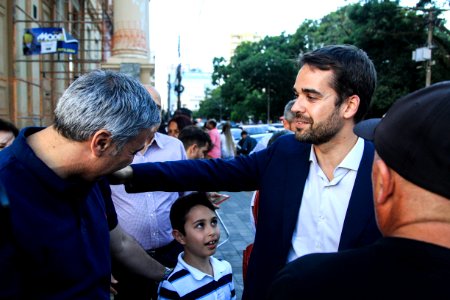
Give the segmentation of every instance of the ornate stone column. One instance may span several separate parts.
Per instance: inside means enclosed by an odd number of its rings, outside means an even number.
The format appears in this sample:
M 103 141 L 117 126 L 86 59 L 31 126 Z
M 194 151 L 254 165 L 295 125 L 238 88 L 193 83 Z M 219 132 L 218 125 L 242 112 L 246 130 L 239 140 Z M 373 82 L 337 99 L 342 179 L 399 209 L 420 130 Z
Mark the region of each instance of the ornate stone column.
M 113 18 L 114 30 L 112 42 L 112 55 L 102 67 L 105 69 L 113 69 L 128 73 L 139 78 L 143 84 L 154 84 L 154 63 L 151 59 L 149 53 L 149 0 L 114 0 L 113 5 Z

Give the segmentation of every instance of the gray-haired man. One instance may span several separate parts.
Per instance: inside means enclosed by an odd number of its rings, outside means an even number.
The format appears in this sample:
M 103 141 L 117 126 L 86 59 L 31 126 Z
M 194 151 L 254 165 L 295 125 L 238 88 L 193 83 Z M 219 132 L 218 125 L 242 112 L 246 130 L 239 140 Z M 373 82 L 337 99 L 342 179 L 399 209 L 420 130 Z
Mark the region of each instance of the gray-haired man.
M 22 130 L 12 145 L 0 152 L 0 183 L 8 194 L 11 232 L 0 232 L 2 243 L 0 247 L 0 298 L 31 299 L 108 299 L 111 275 L 110 262 L 110 252 L 135 271 L 156 279 L 162 279 L 165 268 L 147 256 L 144 250 L 120 228 L 109 194 L 109 187 L 102 177 L 130 164 L 136 152 L 143 148 L 145 140 L 152 128 L 159 125 L 160 113 L 150 95 L 138 81 L 120 73 L 99 70 L 80 77 L 68 87 L 57 104 L 54 124 L 46 128 L 29 127 Z

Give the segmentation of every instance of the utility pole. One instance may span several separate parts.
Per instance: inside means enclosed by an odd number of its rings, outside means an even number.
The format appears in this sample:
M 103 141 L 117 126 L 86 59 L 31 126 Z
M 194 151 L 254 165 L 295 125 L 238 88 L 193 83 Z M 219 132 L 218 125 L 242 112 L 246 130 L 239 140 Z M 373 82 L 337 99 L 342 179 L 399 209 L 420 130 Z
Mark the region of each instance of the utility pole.
M 429 86 L 431 83 L 431 68 L 433 64 L 432 56 L 433 42 L 433 34 L 435 18 L 436 18 L 438 14 L 444 11 L 446 11 L 449 9 L 428 8 L 418 7 L 413 8 L 408 9 L 419 11 L 426 12 L 428 13 L 428 25 L 427 40 L 426 47 L 418 48 L 412 53 L 413 60 L 417 62 L 425 61 L 426 79 L 425 86 Z

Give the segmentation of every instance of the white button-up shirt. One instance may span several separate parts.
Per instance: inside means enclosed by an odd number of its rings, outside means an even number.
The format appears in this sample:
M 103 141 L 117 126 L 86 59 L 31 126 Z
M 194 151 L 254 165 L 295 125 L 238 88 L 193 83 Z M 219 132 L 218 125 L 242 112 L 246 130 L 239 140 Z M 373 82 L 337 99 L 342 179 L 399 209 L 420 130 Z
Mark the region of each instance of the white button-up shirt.
M 333 178 L 330 182 L 319 165 L 313 147 L 311 147 L 310 158 L 310 168 L 308 177 L 305 184 L 303 196 L 296 227 L 292 239 L 292 245 L 288 255 L 287 261 L 289 262 L 299 257 L 310 253 L 329 252 L 336 252 L 338 249 L 343 225 L 360 162 L 362 158 L 364 147 L 364 139 L 358 138 L 357 142 L 341 163 L 335 168 Z

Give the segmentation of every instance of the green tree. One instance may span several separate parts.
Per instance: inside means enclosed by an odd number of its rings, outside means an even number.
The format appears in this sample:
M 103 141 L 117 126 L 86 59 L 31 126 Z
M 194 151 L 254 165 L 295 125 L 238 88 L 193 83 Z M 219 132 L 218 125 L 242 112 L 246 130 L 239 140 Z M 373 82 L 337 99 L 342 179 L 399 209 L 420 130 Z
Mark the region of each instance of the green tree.
M 224 60 L 219 58 L 214 60 L 213 84 L 221 83 L 221 93 L 224 99 L 229 100 L 233 108 L 236 113 L 235 117 L 245 120 L 248 118 L 243 118 L 242 113 L 253 116 L 255 121 L 261 120 L 266 121 L 268 109 L 271 120 L 276 120 L 282 114 L 285 103 L 293 98 L 292 87 L 297 70 L 296 63 L 296 56 L 289 45 L 290 43 L 290 36 L 283 35 L 273 37 L 266 37 L 260 41 L 255 43 L 244 43 L 238 46 L 228 66 Z
M 424 64 L 412 61 L 411 54 L 413 50 L 426 46 L 429 26 L 429 11 L 433 12 L 433 51 L 432 82 L 447 80 L 450 73 L 450 33 L 444 26 L 444 22 L 439 16 L 442 11 L 438 9 L 436 1 L 418 1 L 418 6 L 412 9 L 399 6 L 399 1 L 386 1 L 368 0 L 346 6 L 325 16 L 320 20 L 305 20 L 293 35 L 282 34 L 275 37 L 266 37 L 257 43 L 243 43 L 238 48 L 228 64 L 223 58 L 215 58 L 214 63 L 213 83 L 221 86 L 220 95 L 231 109 L 230 117 L 234 120 L 247 120 L 250 115 L 256 120 L 267 120 L 267 104 L 269 100 L 271 120 L 282 114 L 284 105 L 293 96 L 292 89 L 298 69 L 296 62 L 298 57 L 303 53 L 330 44 L 352 44 L 366 51 L 374 63 L 378 74 L 378 82 L 369 116 L 380 116 L 401 96 L 423 87 L 425 82 L 425 73 Z

